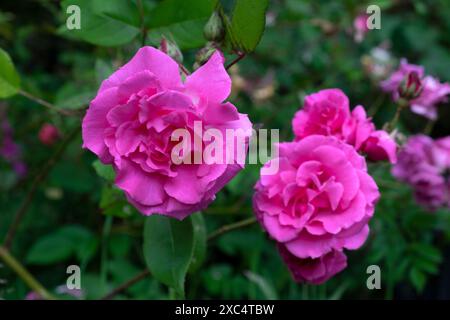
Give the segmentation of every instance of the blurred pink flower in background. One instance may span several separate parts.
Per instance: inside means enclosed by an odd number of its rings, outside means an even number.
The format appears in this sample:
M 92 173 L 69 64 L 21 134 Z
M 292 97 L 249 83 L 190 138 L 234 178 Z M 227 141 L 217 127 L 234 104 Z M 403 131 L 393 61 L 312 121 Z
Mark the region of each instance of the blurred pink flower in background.
M 61 285 L 57 287 L 56 287 L 55 291 L 57 294 L 70 296 L 76 299 L 82 299 L 84 295 L 84 294 L 83 290 L 79 289 L 68 289 L 66 285 Z M 25 296 L 25 300 L 44 300 L 39 294 L 33 291 L 31 291 Z
M 39 140 L 45 145 L 52 145 L 60 138 L 60 134 L 58 129 L 54 125 L 47 123 L 45 123 L 41 128 L 38 135 L 39 136 Z
M 450 208 L 450 181 L 449 177 L 450 169 L 450 137 L 443 138 L 435 140 L 425 135 L 417 135 L 409 138 L 407 142 L 403 147 L 398 156 L 398 163 L 392 168 L 392 174 L 399 180 L 410 184 L 414 191 L 417 202 L 431 210 L 446 206 Z
M 437 110 L 438 103 L 447 102 L 447 95 L 450 94 L 450 83 L 440 83 L 439 80 L 431 76 L 425 74 L 424 68 L 421 66 L 408 63 L 406 59 L 401 59 L 399 69 L 393 72 L 389 78 L 380 83 L 381 88 L 386 92 L 391 93 L 394 101 L 396 101 L 400 98 L 399 93 L 399 89 L 403 81 L 405 81 L 411 73 L 415 72 L 421 81 L 422 87 L 422 91 L 418 97 L 410 101 L 410 106 L 412 111 L 429 119 L 436 120 L 438 115 Z
M 96 97 L 91 103 L 82 125 L 84 147 L 97 154 L 103 163 L 112 165 L 117 174 L 115 184 L 124 191 L 129 201 L 144 215 L 160 214 L 182 219 L 193 212 L 206 208 L 215 198 L 215 194 L 244 167 L 244 163 L 218 164 L 173 164 L 171 157 L 173 147 L 178 143 L 171 140 L 172 133 L 179 128 L 187 130 L 193 137 L 193 126 L 195 121 L 201 122 L 203 127 L 218 129 L 225 136 L 226 129 L 241 129 L 250 133 L 252 126 L 247 116 L 239 113 L 234 105 L 224 101 L 229 96 L 231 88 L 231 80 L 223 65 L 224 59 L 221 53 L 216 51 L 206 63 L 189 76 L 182 83 L 178 63 L 166 54 L 151 47 L 142 47 L 129 62 L 103 82 Z M 190 153 L 182 156 L 191 159 L 194 152 L 203 152 L 192 145 Z M 225 141 L 223 145 L 224 151 L 227 146 Z
M 366 34 L 369 30 L 367 23 L 368 15 L 364 13 L 362 13 L 355 17 L 354 21 L 353 22 L 354 34 L 354 38 L 357 43 L 362 42 Z
M 14 141 L 13 134 L 13 129 L 10 124 L 6 116 L 6 109 L 2 108 L 0 110 L 0 155 L 5 161 L 11 165 L 14 171 L 19 178 L 23 178 L 27 172 L 27 167 L 22 158 L 22 151 L 20 146 Z
M 390 137 L 388 133 L 382 130 L 377 130 L 371 119 L 367 117 L 365 110 L 362 106 L 358 106 L 350 113 L 349 101 L 348 97 L 339 89 L 325 89 L 313 94 L 306 96 L 303 109 L 299 110 L 295 115 L 292 124 L 296 140 L 300 140 L 308 136 L 316 134 L 334 136 L 343 141 L 350 144 L 355 147 L 357 151 L 367 154 L 370 160 L 377 161 L 388 160 L 394 164 L 396 160 L 396 153 L 397 147 L 395 141 Z
M 298 141 L 279 144 L 279 157 L 268 162 L 264 167 L 268 167 L 276 160 L 280 166 L 277 174 L 265 174 L 262 168 L 261 176 L 255 187 L 253 203 L 255 213 L 262 226 L 275 241 L 291 255 L 284 255 L 292 272 L 297 279 L 303 278 L 311 283 L 318 283 L 343 269 L 345 265 L 345 259 L 340 252 L 344 249 L 354 250 L 362 246 L 369 233 L 368 221 L 373 217 L 375 205 L 379 197 L 378 187 L 367 171 L 365 159 L 357 153 L 353 147 L 332 136 L 312 135 Z M 301 270 L 308 267 L 313 268 L 326 268 L 326 272 L 318 272 L 321 276 L 306 276 Z M 302 277 L 296 276 L 302 273 Z

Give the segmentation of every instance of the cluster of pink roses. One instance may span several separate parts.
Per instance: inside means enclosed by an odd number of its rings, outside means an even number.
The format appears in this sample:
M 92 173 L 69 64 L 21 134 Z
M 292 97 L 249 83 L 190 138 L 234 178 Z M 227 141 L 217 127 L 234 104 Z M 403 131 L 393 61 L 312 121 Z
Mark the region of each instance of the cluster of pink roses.
M 417 135 L 409 138 L 407 142 L 399 153 L 397 164 L 392 168 L 392 174 L 398 179 L 411 185 L 414 191 L 417 202 L 429 209 L 434 210 L 443 207 L 450 207 L 450 137 L 441 138 L 436 140 L 424 135 Z
M 116 185 L 124 191 L 129 201 L 145 215 L 161 214 L 181 219 L 194 212 L 203 209 L 214 200 L 215 195 L 245 164 L 237 162 L 224 164 L 188 163 L 175 164 L 171 158 L 174 145 L 170 135 L 180 127 L 191 132 L 195 121 L 201 121 L 203 127 L 224 131 L 228 129 L 240 129 L 251 133 L 251 123 L 246 115 L 240 114 L 232 104 L 224 101 L 230 93 L 231 80 L 223 66 L 223 56 L 218 52 L 214 53 L 208 62 L 182 81 L 177 63 L 163 52 L 150 47 L 143 47 L 129 62 L 103 82 L 82 123 L 84 146 L 97 154 L 103 163 L 112 165 L 116 173 Z M 329 89 L 306 97 L 304 108 L 297 113 L 293 121 L 295 141 L 278 144 L 279 156 L 265 164 L 265 168 L 276 162 L 279 169 L 276 173 L 261 171 L 261 177 L 255 186 L 254 207 L 257 218 L 271 237 L 277 241 L 280 252 L 296 280 L 320 284 L 347 266 L 343 249 L 357 249 L 365 242 L 369 231 L 368 222 L 373 215 L 376 201 L 379 197 L 377 185 L 367 171 L 365 158 L 357 152 L 365 154 L 372 160 L 396 161 L 396 145 L 386 132 L 377 130 L 360 105 L 351 112 L 348 99 L 339 89 Z M 193 144 L 190 153 L 179 156 L 192 157 L 198 151 Z
M 368 223 L 374 212 L 375 205 L 379 197 L 378 187 L 367 171 L 366 161 L 358 152 L 366 153 L 370 159 L 396 161 L 396 145 L 386 132 L 377 130 L 360 105 L 350 112 L 348 99 L 343 92 L 337 89 L 327 89 L 306 97 L 304 108 L 298 112 L 293 120 L 295 142 L 279 143 L 279 156 L 265 165 L 269 166 L 272 161 L 277 161 L 280 169 L 277 174 L 265 174 L 263 167 L 260 179 L 255 186 L 254 207 L 258 219 L 263 227 L 277 243 L 281 255 L 296 281 L 317 284 L 322 283 L 346 267 L 346 257 L 342 249 L 354 250 L 362 246 L 369 233 Z
M 450 83 L 442 83 L 436 78 L 425 74 L 424 68 L 421 66 L 408 63 L 406 59 L 402 59 L 400 63 L 399 69 L 392 73 L 390 77 L 380 83 L 381 88 L 386 92 L 391 93 L 395 102 L 400 98 L 399 93 L 399 89 L 403 81 L 412 73 L 419 77 L 421 85 L 421 91 L 419 95 L 410 101 L 410 106 L 412 111 L 429 119 L 436 120 L 438 115 L 437 110 L 438 103 L 447 102 L 447 95 L 450 94 Z

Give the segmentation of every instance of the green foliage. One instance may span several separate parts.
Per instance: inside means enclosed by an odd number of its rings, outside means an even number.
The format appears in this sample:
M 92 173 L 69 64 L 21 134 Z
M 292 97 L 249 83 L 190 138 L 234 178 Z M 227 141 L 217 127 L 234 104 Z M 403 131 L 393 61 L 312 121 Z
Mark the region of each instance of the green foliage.
M 203 245 L 200 241 L 194 234 L 194 226 L 192 216 L 181 221 L 158 215 L 154 215 L 147 218 L 145 224 L 143 237 L 144 241 L 143 248 L 144 255 L 147 266 L 154 277 L 175 290 L 178 295 L 184 296 L 185 292 L 184 284 L 186 275 L 194 256 L 194 252 L 198 253 L 196 246 Z M 194 258 L 198 259 L 198 255 Z
M 20 79 L 18 74 L 7 52 L 0 48 L 0 98 L 6 98 L 11 96 L 17 93 L 17 92 L 20 87 Z
M 194 242 L 193 247 L 194 245 L 193 253 L 189 268 L 189 272 L 193 274 L 199 270 L 203 263 L 205 259 L 206 255 L 207 237 L 207 233 L 206 226 L 203 215 L 200 213 L 196 213 L 191 216 L 193 229 L 194 238 Z
M 133 8 L 131 2 L 118 0 L 103 1 L 97 0 L 66 0 L 62 2 L 63 16 L 67 18 L 66 12 L 68 6 L 73 5 L 79 6 L 81 13 L 81 25 L 80 29 L 68 30 L 66 24 L 66 19 L 60 29 L 61 34 L 80 39 L 95 45 L 108 46 L 117 46 L 125 44 L 133 40 L 139 32 L 139 29 L 132 24 L 136 22 L 134 11 L 138 11 L 136 7 Z
M 98 241 L 90 231 L 80 226 L 74 225 L 59 228 L 58 230 L 39 239 L 29 250 L 26 259 L 27 263 L 38 265 L 48 265 L 65 261 L 72 257 L 76 257 L 78 261 L 84 264 L 95 254 L 98 245 Z
M 92 165 L 99 176 L 103 178 L 107 181 L 109 182 L 113 182 L 115 178 L 115 174 L 114 170 L 111 165 L 107 165 L 103 164 L 100 160 L 95 160 Z
M 146 15 L 145 24 L 150 30 L 149 36 L 154 43 L 158 43 L 163 36 L 177 43 L 181 49 L 188 49 L 201 47 L 206 42 L 203 36 L 203 28 L 212 12 L 214 8 L 216 0 L 194 0 L 190 1 L 178 0 L 165 0 L 156 6 Z
M 196 60 L 196 50 L 206 45 L 220 47 L 229 63 L 234 57 L 234 51 L 249 53 L 230 73 L 234 86 L 229 100 L 257 126 L 280 129 L 280 140 L 292 140 L 290 119 L 302 104 L 305 95 L 324 88 L 339 87 L 348 94 L 352 105 L 363 104 L 379 128 L 393 117 L 395 106 L 365 71 L 361 62 L 375 46 L 388 47 L 395 59 L 406 57 L 412 63 L 424 65 L 428 73 L 449 82 L 450 52 L 450 2 L 443 0 L 430 2 L 378 0 L 369 3 L 382 7 L 382 29 L 368 32 L 363 42 L 355 43 L 352 33 L 353 17 L 365 9 L 365 3 L 355 1 L 179 0 L 65 0 L 60 3 L 47 1 L 5 2 L 0 12 L 0 61 L 0 94 L 2 109 L 14 130 L 13 137 L 19 146 L 28 169 L 25 178 L 18 177 L 4 159 L 0 158 L 0 236 L 4 237 L 19 206 L 27 197 L 35 178 L 59 147 L 42 145 L 38 138 L 39 129 L 46 121 L 60 128 L 63 139 L 80 125 L 80 117 L 64 117 L 16 94 L 20 87 L 62 109 L 84 110 L 95 95 L 102 81 L 130 59 L 142 44 L 157 46 L 163 36 L 175 42 L 183 51 L 185 66 L 191 70 Z M 114 186 L 115 173 L 110 165 L 103 165 L 93 154 L 82 149 L 82 138 L 77 136 L 53 165 L 48 175 L 40 182 L 13 242 L 12 252 L 49 291 L 66 281 L 65 266 L 78 263 L 83 270 L 82 287 L 87 299 L 98 299 L 148 268 L 152 274 L 115 296 L 119 299 L 166 299 L 184 294 L 188 299 L 313 299 L 434 297 L 443 278 L 444 251 L 449 249 L 450 231 L 450 212 L 446 208 L 430 214 L 416 203 L 411 189 L 393 178 L 388 164 L 369 165 L 369 170 L 376 180 L 382 195 L 370 224 L 370 235 L 363 248 L 348 253 L 348 268 L 320 287 L 295 284 L 272 242 L 257 224 L 226 233 L 207 243 L 207 235 L 221 227 L 253 216 L 252 203 L 253 188 L 259 176 L 260 165 L 249 165 L 217 194 L 217 199 L 205 210 L 181 221 L 159 216 L 142 216 L 127 200 L 123 192 Z M 0 285 L 0 298 L 21 299 L 31 290 L 9 268 L 0 268 L 0 278 L 9 280 L 6 286 Z M 223 42 L 207 43 L 203 30 L 214 9 L 219 11 L 226 33 Z M 406 136 L 423 131 L 427 122 L 404 111 L 398 130 Z M 435 137 L 450 135 L 448 103 L 440 106 L 441 117 L 431 135 Z M 368 290 L 366 268 L 373 263 L 381 267 L 382 290 Z M 67 5 L 79 5 L 81 9 L 81 30 L 66 30 Z
M 261 39 L 265 26 L 265 16 L 269 1 L 267 0 L 235 0 L 231 1 L 225 0 L 221 0 L 221 3 L 224 9 L 224 17 L 226 28 L 226 37 L 232 48 L 246 52 L 250 52 L 254 50 Z

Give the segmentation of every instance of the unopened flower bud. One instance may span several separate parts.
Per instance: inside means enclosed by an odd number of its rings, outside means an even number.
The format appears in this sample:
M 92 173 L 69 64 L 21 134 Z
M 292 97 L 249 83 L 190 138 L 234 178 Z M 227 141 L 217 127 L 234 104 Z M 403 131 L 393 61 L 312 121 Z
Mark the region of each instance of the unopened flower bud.
M 160 44 L 159 49 L 160 50 L 168 55 L 176 61 L 180 63 L 184 62 L 183 61 L 183 56 L 181 51 L 177 45 L 177 44 L 163 37 L 161 40 Z
M 205 47 L 204 47 L 197 52 L 195 61 L 194 66 L 194 70 L 198 69 L 201 66 L 206 62 L 207 62 L 217 49 L 214 47 L 213 43 L 209 42 L 208 42 Z
M 209 41 L 214 41 L 218 42 L 222 40 L 225 34 L 222 19 L 217 11 L 214 11 L 204 28 L 204 37 Z
M 412 100 L 418 97 L 421 93 L 423 89 L 422 81 L 421 80 L 417 72 L 413 71 L 408 74 L 402 82 L 398 89 L 399 96 L 404 99 L 408 100 Z
M 60 134 L 58 129 L 53 125 L 48 123 L 45 123 L 41 128 L 39 132 L 39 139 L 43 144 L 48 145 L 52 145 L 60 138 Z

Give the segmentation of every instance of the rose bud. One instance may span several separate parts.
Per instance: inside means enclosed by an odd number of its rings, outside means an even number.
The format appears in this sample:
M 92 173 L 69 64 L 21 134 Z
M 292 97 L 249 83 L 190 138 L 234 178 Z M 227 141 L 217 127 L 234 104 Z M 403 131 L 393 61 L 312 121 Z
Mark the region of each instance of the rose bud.
M 414 71 L 412 71 L 405 77 L 398 89 L 399 96 L 407 100 L 412 100 L 420 96 L 421 93 L 423 89 L 422 83 L 418 73 Z
M 162 37 L 159 48 L 161 51 L 165 53 L 179 63 L 183 63 L 183 55 L 177 44 L 169 40 L 168 40 L 164 37 Z
M 60 134 L 58 129 L 53 125 L 48 123 L 45 123 L 41 128 L 39 132 L 39 140 L 45 145 L 52 145 L 60 138 Z
M 204 37 L 209 41 L 221 41 L 223 38 L 225 34 L 222 20 L 218 12 L 214 11 L 204 28 Z

